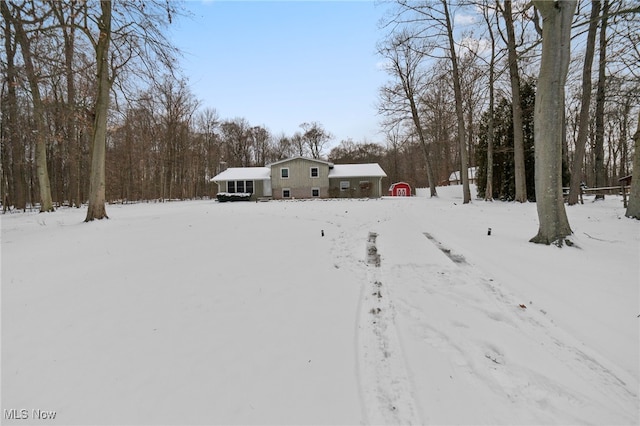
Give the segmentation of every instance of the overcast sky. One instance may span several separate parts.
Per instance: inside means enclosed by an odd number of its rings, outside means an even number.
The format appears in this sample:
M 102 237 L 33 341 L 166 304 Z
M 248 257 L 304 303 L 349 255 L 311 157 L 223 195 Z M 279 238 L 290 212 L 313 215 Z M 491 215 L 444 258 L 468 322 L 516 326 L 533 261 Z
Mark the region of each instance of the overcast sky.
M 246 118 L 251 125 L 264 125 L 274 134 L 285 133 L 292 136 L 303 122 L 317 121 L 335 136 L 332 146 L 347 138 L 357 141 L 383 142 L 384 138 L 379 132 L 376 104 L 378 89 L 387 79 L 386 73 L 378 68 L 379 58 L 376 54 L 376 44 L 382 36 L 377 24 L 386 10 L 386 6 L 376 6 L 373 1 L 188 1 L 185 6 L 195 15 L 190 19 L 181 19 L 172 31 L 175 43 L 185 52 L 181 64 L 193 91 L 204 107 L 214 107 L 223 119 Z

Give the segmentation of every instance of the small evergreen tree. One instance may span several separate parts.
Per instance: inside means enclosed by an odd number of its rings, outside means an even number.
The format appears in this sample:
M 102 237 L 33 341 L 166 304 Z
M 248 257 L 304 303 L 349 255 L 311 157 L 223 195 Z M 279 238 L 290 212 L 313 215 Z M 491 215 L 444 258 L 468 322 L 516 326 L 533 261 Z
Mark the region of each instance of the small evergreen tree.
M 493 198 L 505 201 L 511 201 L 515 199 L 515 172 L 512 109 L 512 101 L 507 98 L 502 98 L 495 107 L 494 128 Z M 525 159 L 525 168 L 527 197 L 529 201 L 535 201 L 534 169 L 533 119 L 535 96 L 535 85 L 534 81 L 527 81 L 521 88 L 521 103 L 523 115 L 523 124 Z M 478 197 L 485 198 L 485 193 L 487 174 L 486 166 L 487 162 L 487 136 L 488 112 L 485 112 L 481 118 L 480 129 L 480 141 L 476 152 Z

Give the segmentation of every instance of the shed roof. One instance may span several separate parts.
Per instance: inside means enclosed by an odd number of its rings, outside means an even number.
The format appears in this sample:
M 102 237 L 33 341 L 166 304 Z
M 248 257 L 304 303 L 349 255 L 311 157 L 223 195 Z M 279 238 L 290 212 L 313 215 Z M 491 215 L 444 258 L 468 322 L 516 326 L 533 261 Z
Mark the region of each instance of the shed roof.
M 329 178 L 341 178 L 364 177 L 386 177 L 387 175 L 377 163 L 369 163 L 365 164 L 334 164 L 333 168 L 329 170 Z
M 238 168 L 229 168 L 210 179 L 214 182 L 226 181 L 241 180 L 269 180 L 271 170 L 267 167 L 242 167 Z
M 468 170 L 468 179 L 475 179 L 476 177 L 476 172 L 477 168 L 475 167 L 469 167 Z M 454 171 L 456 172 L 452 172 L 449 178 L 449 181 L 459 181 L 460 179 L 460 172 L 458 171 Z
M 406 186 L 410 188 L 411 187 L 408 183 L 404 182 L 397 182 L 392 184 L 391 185 L 389 189 L 390 190 L 392 190 L 394 187 L 399 186 Z

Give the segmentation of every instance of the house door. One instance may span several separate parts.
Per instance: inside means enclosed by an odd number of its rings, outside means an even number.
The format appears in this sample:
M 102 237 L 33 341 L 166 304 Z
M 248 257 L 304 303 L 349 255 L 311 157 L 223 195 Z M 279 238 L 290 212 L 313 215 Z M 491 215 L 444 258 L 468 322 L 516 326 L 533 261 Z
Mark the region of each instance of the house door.
M 397 196 L 406 196 L 406 188 L 397 188 Z
M 264 180 L 263 183 L 263 195 L 266 197 L 271 197 L 272 195 L 272 191 L 271 180 Z

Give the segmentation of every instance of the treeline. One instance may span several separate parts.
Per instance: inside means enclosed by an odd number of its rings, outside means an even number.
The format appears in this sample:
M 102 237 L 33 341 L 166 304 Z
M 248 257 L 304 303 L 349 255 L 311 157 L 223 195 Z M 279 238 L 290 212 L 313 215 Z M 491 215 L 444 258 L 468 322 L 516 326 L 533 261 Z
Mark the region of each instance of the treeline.
M 447 184 L 450 173 L 472 166 L 479 166 L 479 194 L 485 198 L 523 201 L 535 199 L 533 183 L 533 109 L 540 58 L 541 18 L 529 3 L 502 1 L 435 1 L 417 5 L 403 0 L 392 1 L 377 50 L 391 79 L 378 92 L 382 132 L 378 141 L 336 140 L 322 124 L 310 120 L 292 134 L 274 134 L 265 126 L 252 124 L 243 118 L 221 118 L 213 108 L 203 108 L 176 67 L 175 51 L 165 36 L 166 26 L 181 13 L 176 2 L 74 2 L 9 0 L 0 2 L 2 9 L 0 175 L 3 208 L 23 209 L 42 204 L 45 185 L 55 205 L 81 206 L 89 200 L 91 169 L 94 156 L 100 98 L 96 46 L 106 12 L 113 13 L 108 79 L 111 87 L 105 136 L 104 181 L 106 201 L 188 199 L 212 196 L 218 187 L 208 181 L 224 166 L 259 166 L 298 154 L 342 163 L 379 162 L 388 175 L 385 184 L 403 180 L 415 187 L 429 186 L 436 196 L 436 185 Z M 570 185 L 572 178 L 589 186 L 616 185 L 618 179 L 631 173 L 640 91 L 637 20 L 640 12 L 639 1 L 581 1 L 574 18 L 572 57 L 566 89 L 565 133 L 563 137 L 564 185 Z
M 522 201 L 535 200 L 534 178 L 533 113 L 541 59 L 542 21 L 538 8 L 542 3 L 502 1 L 448 1 L 414 2 L 394 0 L 382 27 L 388 31 L 377 48 L 391 80 L 380 90 L 379 110 L 387 133 L 387 147 L 394 147 L 395 141 L 413 140 L 419 142 L 419 150 L 415 152 L 420 158 L 433 195 L 437 194 L 436 186 L 452 171 L 479 165 L 479 195 L 484 198 Z M 571 55 L 566 87 L 562 157 L 563 185 L 577 189 L 581 183 L 594 187 L 618 185 L 618 179 L 630 174 L 634 151 L 633 134 L 637 128 L 640 99 L 640 60 L 637 24 L 640 13 L 640 1 L 591 0 L 577 2 L 571 33 Z M 576 2 L 564 1 L 562 7 L 576 6 Z

